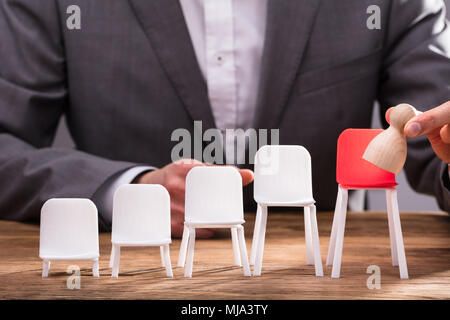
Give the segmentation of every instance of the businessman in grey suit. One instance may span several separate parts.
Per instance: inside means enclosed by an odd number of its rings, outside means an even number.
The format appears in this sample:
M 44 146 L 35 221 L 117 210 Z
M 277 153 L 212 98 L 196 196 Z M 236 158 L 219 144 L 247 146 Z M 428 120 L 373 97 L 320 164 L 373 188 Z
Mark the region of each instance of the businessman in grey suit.
M 279 129 L 280 144 L 301 144 L 311 152 L 313 167 L 313 187 L 319 210 L 333 210 L 337 187 L 335 176 L 336 141 L 340 132 L 349 127 L 370 127 L 373 104 L 378 99 L 383 115 L 389 107 L 405 101 L 426 112 L 406 128 L 408 136 L 425 135 L 409 140 L 406 172 L 409 182 L 417 191 L 434 195 L 443 210 L 450 211 L 449 146 L 450 88 L 450 31 L 445 19 L 445 7 L 442 1 L 416 0 L 407 1 L 387 0 L 239 0 L 210 1 L 198 0 L 0 0 L 0 219 L 37 221 L 42 203 L 50 197 L 83 197 L 93 199 L 99 208 L 101 227 L 107 231 L 111 223 L 111 195 L 121 183 L 162 183 L 171 195 L 173 235 L 181 235 L 184 212 L 184 178 L 190 168 L 203 163 L 171 163 L 171 150 L 177 142 L 171 141 L 171 133 L 178 128 L 194 131 L 194 121 L 202 121 L 203 128 Z M 51 148 L 52 141 L 61 115 L 66 115 L 68 127 L 76 145 L 75 149 Z M 243 166 L 241 172 L 244 185 L 252 181 L 252 174 Z M 370 25 L 368 21 L 372 13 L 379 16 L 379 25 Z M 211 236 L 212 230 L 203 230 L 199 236 Z M 71 27 L 69 19 L 79 19 Z M 251 194 L 246 201 L 251 205 Z

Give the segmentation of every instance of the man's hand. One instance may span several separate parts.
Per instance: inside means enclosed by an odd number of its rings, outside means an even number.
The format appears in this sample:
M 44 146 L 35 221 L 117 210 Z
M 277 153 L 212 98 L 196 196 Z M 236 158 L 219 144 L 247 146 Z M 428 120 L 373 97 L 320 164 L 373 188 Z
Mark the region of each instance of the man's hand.
M 426 135 L 438 157 L 448 164 L 450 164 L 450 101 L 447 102 L 437 107 L 416 116 L 407 122 L 404 129 L 404 132 L 407 137 L 412 138 L 422 135 Z M 392 108 L 386 111 L 386 119 L 389 123 L 389 116 Z
M 179 238 L 183 234 L 184 222 L 185 196 L 185 182 L 186 176 L 190 169 L 197 166 L 204 166 L 209 165 L 193 159 L 182 159 L 164 166 L 163 168 L 146 173 L 139 176 L 134 180 L 134 183 L 149 184 L 161 184 L 168 190 L 171 200 L 171 219 L 172 235 Z M 253 174 L 252 170 L 238 169 L 242 177 L 242 181 L 244 186 L 253 181 Z M 199 238 L 209 238 L 214 234 L 214 230 L 201 228 L 196 231 L 196 236 Z

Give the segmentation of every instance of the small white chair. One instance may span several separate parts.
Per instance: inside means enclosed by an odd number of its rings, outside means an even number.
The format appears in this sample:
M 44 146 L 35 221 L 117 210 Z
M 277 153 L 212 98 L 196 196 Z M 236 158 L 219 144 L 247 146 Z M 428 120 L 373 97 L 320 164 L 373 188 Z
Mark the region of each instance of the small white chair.
M 112 229 L 112 247 L 110 259 L 110 268 L 112 268 L 112 277 L 117 278 L 119 273 L 120 257 L 120 248 L 123 246 L 159 246 L 160 250 L 162 265 L 166 270 L 167 277 L 173 277 L 169 251 L 169 245 L 171 241 L 170 198 L 168 191 L 162 185 L 150 184 L 127 184 L 119 187 L 114 194 L 113 206 Z
M 50 268 L 50 261 L 55 260 L 93 260 L 93 265 L 92 269 L 94 277 L 99 277 L 99 266 L 98 262 L 99 254 L 98 227 L 98 215 L 96 206 L 91 200 L 78 198 L 54 198 L 46 201 L 41 209 L 40 230 L 40 251 L 39 255 L 43 262 L 43 266 L 42 277 L 48 277 L 48 273 Z
M 250 262 L 254 267 L 254 276 L 261 276 L 268 207 L 273 206 L 304 207 L 304 216 L 306 251 L 306 260 L 308 265 L 314 264 L 316 276 L 323 276 L 323 272 L 316 215 L 315 201 L 312 194 L 311 159 L 309 152 L 303 146 L 289 145 L 267 145 L 260 148 L 255 155 L 254 174 L 254 198 L 257 203 L 257 212 L 252 245 Z
M 242 180 L 241 176 L 235 168 L 226 166 L 204 167 L 193 167 L 188 173 L 186 179 L 185 202 L 185 225 L 178 263 L 179 266 L 184 266 L 186 261 L 185 277 L 192 277 L 193 261 L 194 257 L 195 233 L 195 228 L 231 228 L 233 239 L 233 251 L 236 265 L 242 263 L 244 271 L 244 276 L 251 276 L 244 235 L 244 229 L 242 225 L 244 221 L 243 211 Z M 186 260 L 186 250 L 187 252 L 187 261 Z M 240 255 L 240 259 L 236 258 Z

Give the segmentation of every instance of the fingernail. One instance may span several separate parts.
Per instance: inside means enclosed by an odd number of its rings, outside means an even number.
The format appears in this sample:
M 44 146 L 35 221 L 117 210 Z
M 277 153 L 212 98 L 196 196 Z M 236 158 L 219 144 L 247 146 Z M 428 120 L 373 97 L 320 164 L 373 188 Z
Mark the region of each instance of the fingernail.
M 419 135 L 421 133 L 422 129 L 420 123 L 416 122 L 414 122 L 412 123 L 406 127 L 405 134 L 409 137 L 415 137 Z

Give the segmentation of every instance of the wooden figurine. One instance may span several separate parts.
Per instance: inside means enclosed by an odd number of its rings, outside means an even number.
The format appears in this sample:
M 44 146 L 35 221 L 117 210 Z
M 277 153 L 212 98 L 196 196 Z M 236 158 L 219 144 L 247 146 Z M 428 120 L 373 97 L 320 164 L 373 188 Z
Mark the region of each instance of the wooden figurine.
M 408 121 L 419 113 L 414 107 L 408 104 L 400 104 L 393 108 L 390 114 L 390 127 L 379 134 L 369 143 L 362 158 L 385 170 L 396 174 L 400 173 L 406 160 L 407 150 L 406 137 L 404 133 L 404 127 Z

